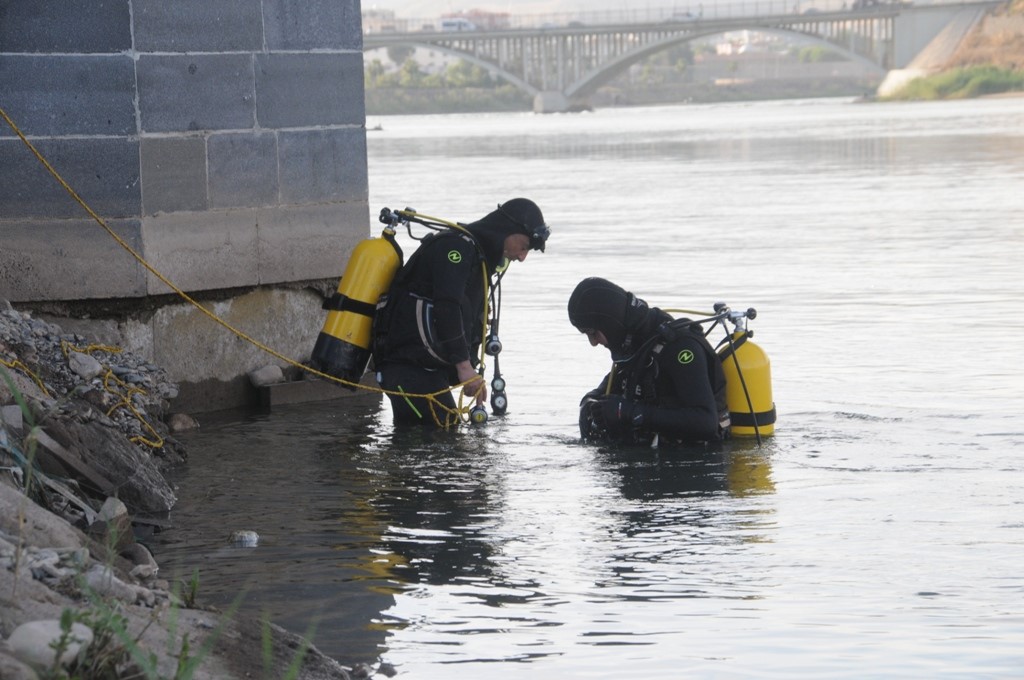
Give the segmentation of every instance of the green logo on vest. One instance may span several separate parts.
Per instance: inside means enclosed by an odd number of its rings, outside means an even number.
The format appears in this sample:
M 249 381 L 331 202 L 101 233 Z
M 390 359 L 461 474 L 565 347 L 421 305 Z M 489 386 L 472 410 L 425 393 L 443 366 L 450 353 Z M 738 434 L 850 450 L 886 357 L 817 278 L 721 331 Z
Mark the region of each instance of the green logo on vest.
M 680 364 L 687 364 L 691 363 L 694 359 L 694 355 L 692 351 L 688 350 L 683 350 L 678 354 L 677 358 Z
M 449 251 L 448 256 L 449 261 L 456 264 L 460 263 L 462 260 L 462 256 L 460 252 L 456 250 L 451 250 L 453 251 Z

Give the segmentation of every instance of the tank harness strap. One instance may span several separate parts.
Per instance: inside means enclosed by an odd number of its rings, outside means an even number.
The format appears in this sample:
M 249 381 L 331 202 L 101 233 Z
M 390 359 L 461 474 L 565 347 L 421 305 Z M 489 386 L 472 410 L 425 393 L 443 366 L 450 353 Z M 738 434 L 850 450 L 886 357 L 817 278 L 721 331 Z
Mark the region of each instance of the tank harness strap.
M 656 399 L 658 394 L 657 389 L 658 363 L 660 355 L 666 344 L 664 341 L 658 341 L 653 346 L 645 359 L 647 365 L 653 367 L 653 375 L 643 371 L 644 364 L 638 364 L 642 374 L 646 376 L 646 380 L 637 380 L 633 388 L 637 397 L 643 396 L 645 399 L 652 400 Z
M 329 297 L 325 299 L 322 305 L 322 309 L 330 311 L 350 311 L 368 317 L 373 317 L 376 310 L 376 304 L 364 302 L 335 292 Z
M 723 363 L 740 347 L 744 344 L 751 335 L 751 331 L 746 331 L 740 338 L 730 343 L 728 347 L 719 354 L 720 358 Z M 718 344 L 720 346 L 725 343 L 729 342 L 728 337 Z
M 639 360 L 637 365 L 642 367 L 649 364 L 656 366 L 660 355 L 666 344 L 674 340 L 683 329 L 679 327 L 680 321 L 690 322 L 687 320 L 671 320 L 659 325 L 656 334 L 637 350 L 635 357 Z M 653 379 L 646 385 L 642 385 L 638 379 L 633 386 L 627 383 L 627 392 L 631 389 L 640 397 L 640 389 L 648 392 L 648 398 L 652 399 L 656 398 L 656 386 Z
M 486 262 L 486 258 L 482 249 L 480 245 L 470 234 L 461 232 L 456 232 L 458 236 L 473 246 L 478 255 L 482 261 Z
M 399 271 L 404 266 L 405 260 L 405 255 L 403 250 L 397 240 L 393 230 L 385 229 L 382 236 L 395 250 L 399 258 Z
M 776 423 L 776 410 L 774 404 L 769 411 L 755 413 L 741 412 L 730 412 L 731 423 L 733 426 L 748 427 L 762 427 Z

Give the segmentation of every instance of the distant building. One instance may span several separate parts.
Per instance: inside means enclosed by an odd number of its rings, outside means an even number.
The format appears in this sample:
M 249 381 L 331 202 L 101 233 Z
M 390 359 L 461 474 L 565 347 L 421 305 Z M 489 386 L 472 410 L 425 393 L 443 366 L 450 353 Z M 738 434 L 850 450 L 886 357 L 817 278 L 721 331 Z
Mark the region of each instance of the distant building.
M 449 13 L 442 15 L 442 26 L 445 20 L 464 20 L 473 26 L 471 28 L 461 30 L 499 30 L 509 28 L 511 24 L 509 13 L 495 12 L 491 12 L 473 9 L 472 10 Z
M 475 31 L 479 29 L 474 23 L 463 17 L 445 17 L 441 19 L 440 28 L 442 32 L 458 32 Z
M 386 33 L 407 32 L 408 28 L 408 20 L 397 18 L 393 10 L 366 9 L 362 11 L 362 26 L 364 34 L 377 34 Z

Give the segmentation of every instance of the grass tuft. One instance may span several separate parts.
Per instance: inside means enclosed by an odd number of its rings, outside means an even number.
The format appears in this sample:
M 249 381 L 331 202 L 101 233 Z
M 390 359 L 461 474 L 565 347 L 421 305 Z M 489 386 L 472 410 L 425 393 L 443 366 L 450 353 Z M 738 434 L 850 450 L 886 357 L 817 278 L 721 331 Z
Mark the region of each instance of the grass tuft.
M 926 100 L 961 99 L 1008 92 L 1024 91 L 1024 71 L 1003 69 L 988 65 L 959 68 L 911 81 L 900 91 L 883 99 L 889 100 L 916 101 Z

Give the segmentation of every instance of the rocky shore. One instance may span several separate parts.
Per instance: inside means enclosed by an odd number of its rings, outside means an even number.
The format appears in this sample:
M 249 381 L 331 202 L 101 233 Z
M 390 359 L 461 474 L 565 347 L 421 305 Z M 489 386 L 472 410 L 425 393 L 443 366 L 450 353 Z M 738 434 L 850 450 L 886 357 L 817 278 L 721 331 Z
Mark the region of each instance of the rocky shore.
M 0 298 L 0 639 L 0 679 L 13 680 L 64 678 L 188 678 L 216 680 L 239 678 L 366 678 L 375 672 L 369 666 L 345 667 L 278 626 L 199 607 L 187 584 L 171 583 L 161 577 L 159 566 L 138 538 L 168 514 L 177 498 L 163 475 L 171 466 L 187 464 L 187 452 L 173 432 L 197 425 L 188 415 L 170 413 L 170 402 L 178 392 L 161 368 L 118 348 L 101 346 L 16 310 Z

